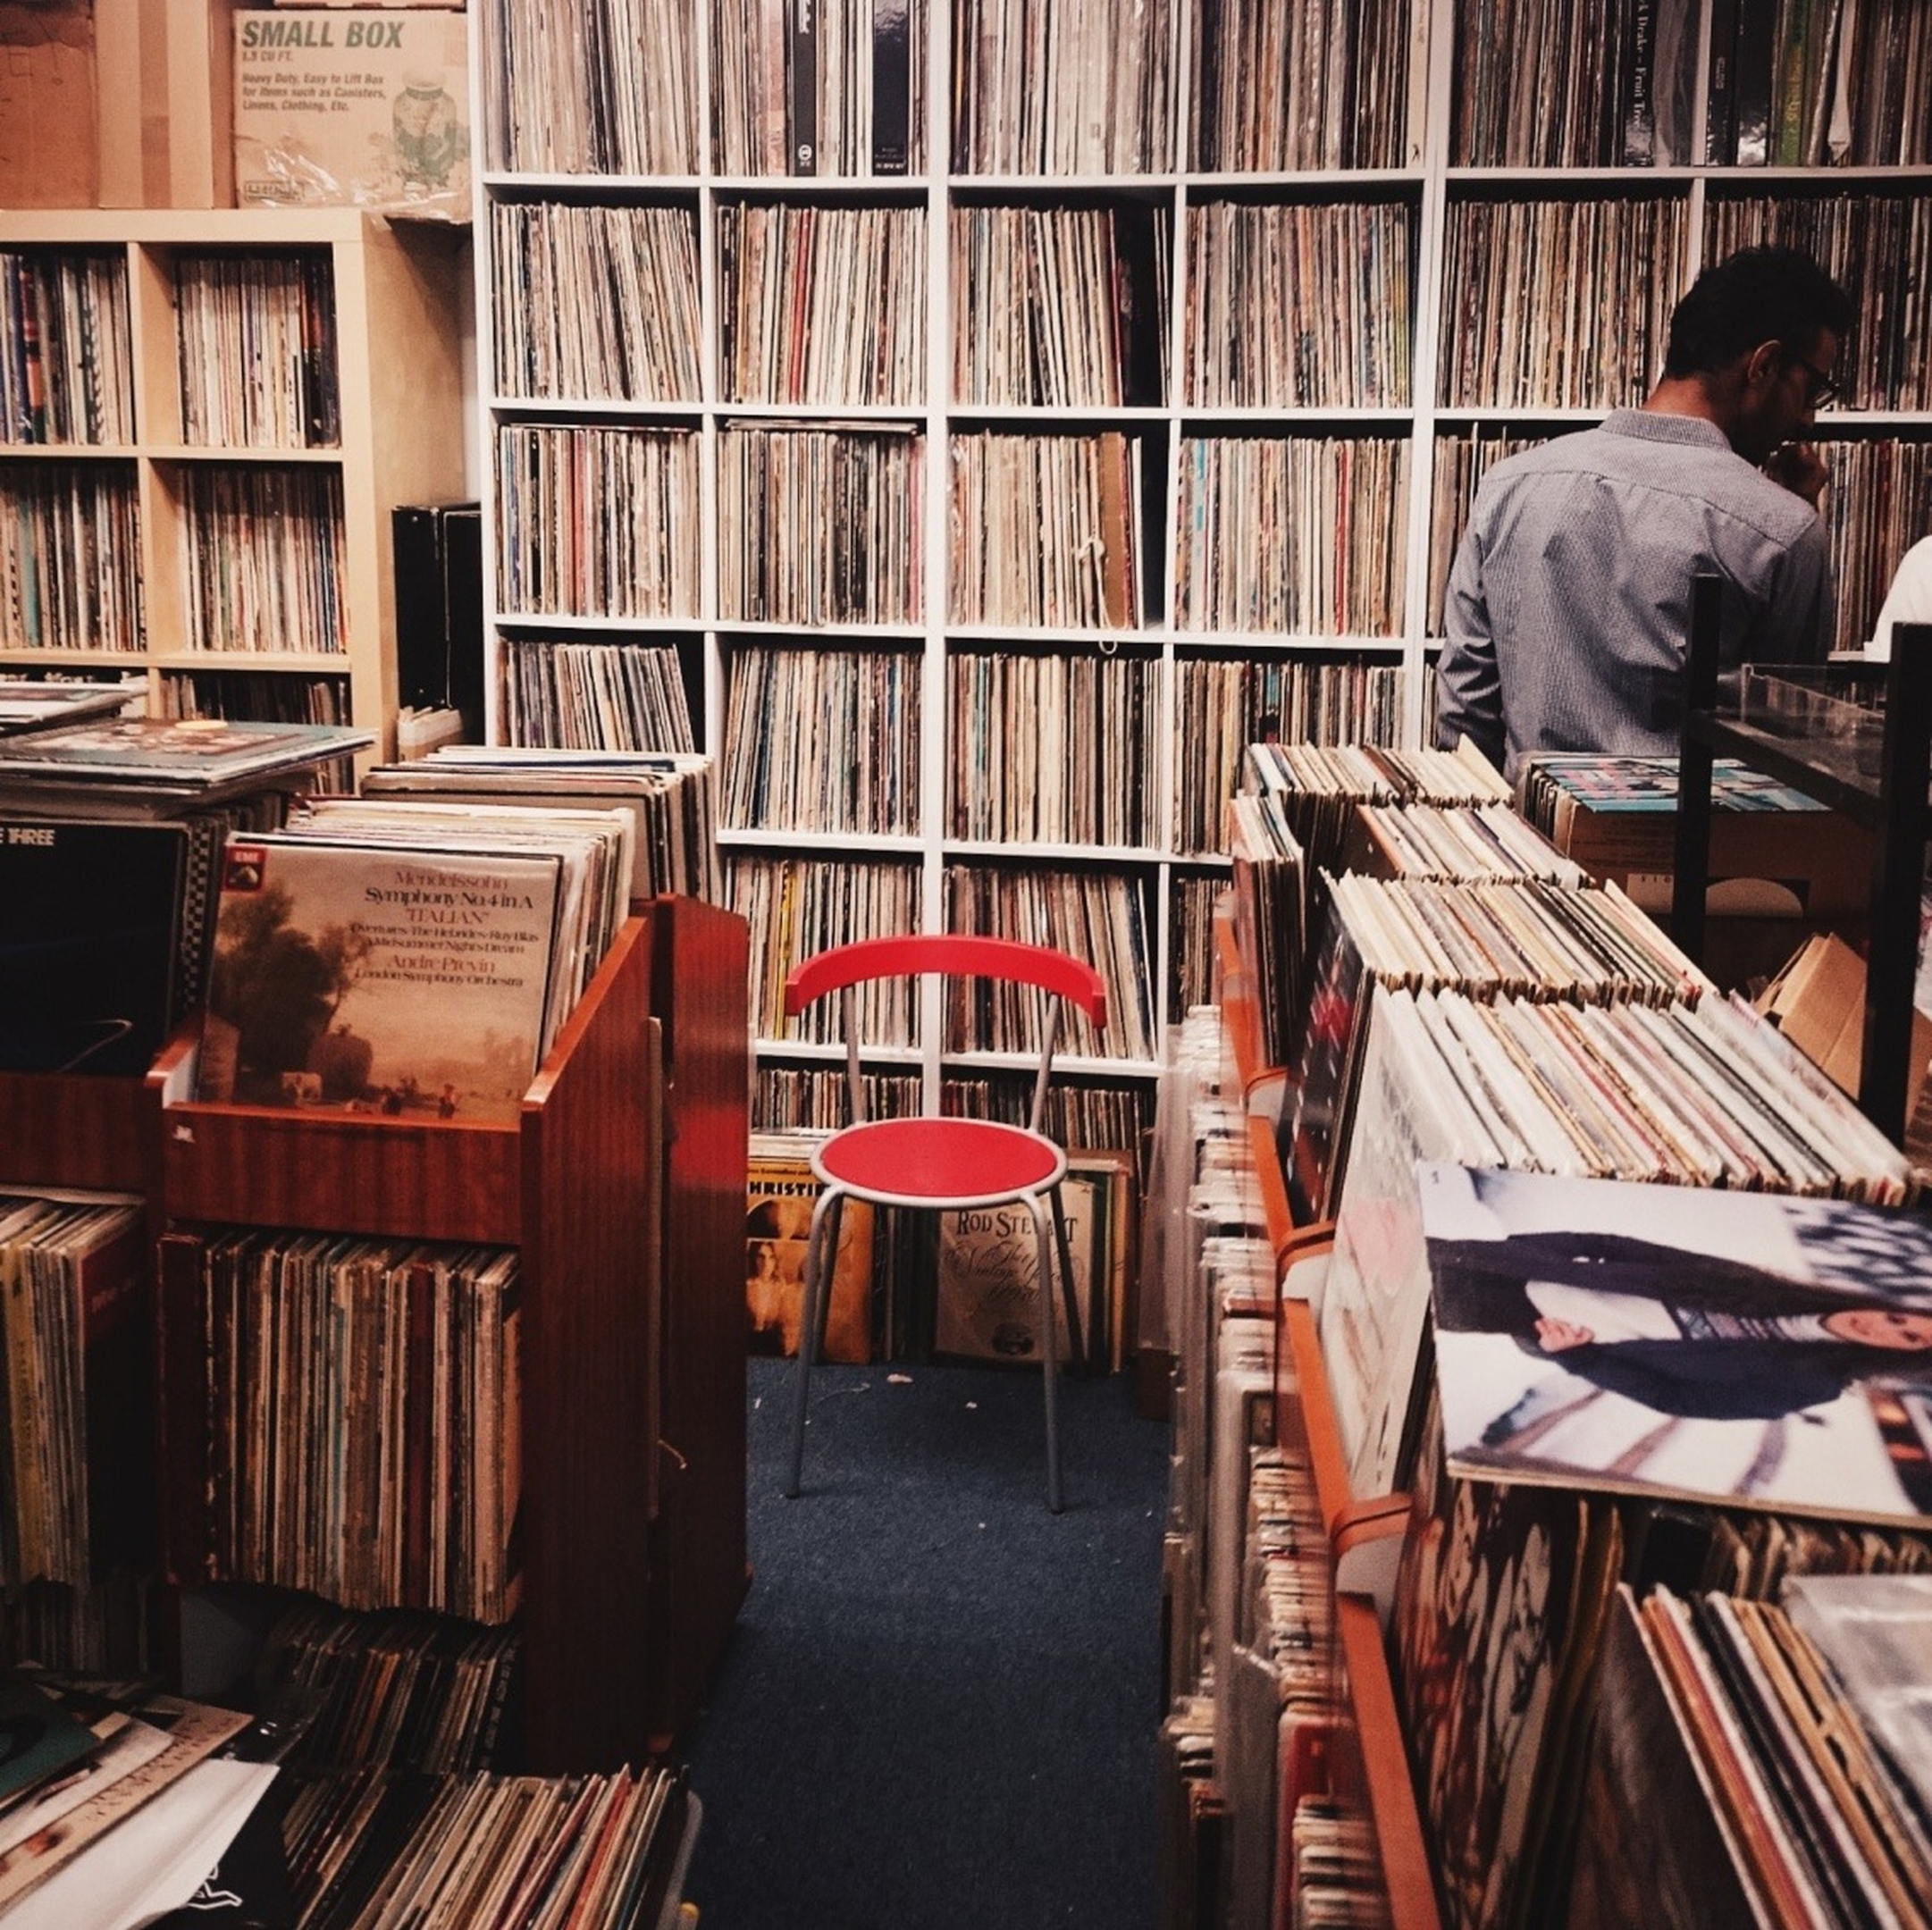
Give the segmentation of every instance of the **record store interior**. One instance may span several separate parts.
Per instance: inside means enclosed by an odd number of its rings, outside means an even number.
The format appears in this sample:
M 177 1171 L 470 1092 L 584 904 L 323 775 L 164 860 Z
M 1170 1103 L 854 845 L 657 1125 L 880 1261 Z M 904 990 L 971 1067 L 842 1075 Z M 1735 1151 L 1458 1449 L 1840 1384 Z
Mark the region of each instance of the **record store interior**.
M 1932 1930 L 1932 5 L 1883 0 L 0 0 L 0 1930 Z

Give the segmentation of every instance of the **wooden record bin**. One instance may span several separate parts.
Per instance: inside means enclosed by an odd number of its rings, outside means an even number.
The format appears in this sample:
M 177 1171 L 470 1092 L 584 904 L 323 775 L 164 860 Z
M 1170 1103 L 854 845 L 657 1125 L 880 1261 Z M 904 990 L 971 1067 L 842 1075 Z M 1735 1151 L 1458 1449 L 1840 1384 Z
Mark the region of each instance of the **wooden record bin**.
M 658 1498 L 650 1549 L 653 1739 L 665 1744 L 694 1717 L 746 1591 L 746 1381 L 750 1320 L 743 1284 L 750 1067 L 748 1004 L 749 929 L 743 917 L 696 899 L 662 897 L 651 906 L 652 1011 L 663 1026 L 666 1157 Z
M 139 1193 L 148 1189 L 146 1132 L 147 1103 L 140 1078 L 0 1071 L 0 1185 Z
M 610 1768 L 664 1747 L 694 1707 L 743 1592 L 743 1347 L 741 1322 L 742 1194 L 727 1221 L 718 1211 L 726 1179 L 710 1167 L 735 1145 L 743 1176 L 745 1095 L 742 920 L 686 900 L 657 900 L 626 923 L 525 1096 L 519 1119 L 507 1124 L 349 1116 L 191 1101 L 193 1044 L 179 1040 L 148 1077 L 165 1223 L 174 1227 L 218 1222 L 517 1246 L 520 1252 L 523 1703 L 527 1766 L 542 1773 Z M 211 1579 L 205 1498 L 189 1471 L 206 1466 L 206 1418 L 196 1393 L 201 1325 L 175 1305 L 164 1266 L 161 1313 L 163 1554 L 170 1579 L 187 1585 Z M 725 1040 L 736 994 L 735 1081 Z M 693 968 L 730 953 L 736 938 L 738 970 Z
M 1276 1306 L 1276 1425 L 1279 1439 L 1297 1441 L 1307 1456 L 1335 1568 L 1336 1706 L 1350 1717 L 1334 1768 L 1338 1789 L 1372 1824 L 1393 1930 L 1440 1930 L 1441 1918 L 1376 1599 L 1390 1575 L 1410 1508 L 1406 1496 L 1356 1497 L 1351 1493 L 1316 1325 L 1306 1300 L 1283 1297 Z M 1284 1070 L 1262 1064 L 1251 968 L 1236 944 L 1231 919 L 1223 905 L 1214 921 L 1221 1001 L 1243 1094 L 1248 1097 L 1287 1078 Z M 1298 1226 L 1292 1219 L 1273 1121 L 1252 1111 L 1247 1121 L 1269 1238 L 1281 1279 L 1298 1262 L 1318 1256 L 1332 1241 L 1332 1224 Z

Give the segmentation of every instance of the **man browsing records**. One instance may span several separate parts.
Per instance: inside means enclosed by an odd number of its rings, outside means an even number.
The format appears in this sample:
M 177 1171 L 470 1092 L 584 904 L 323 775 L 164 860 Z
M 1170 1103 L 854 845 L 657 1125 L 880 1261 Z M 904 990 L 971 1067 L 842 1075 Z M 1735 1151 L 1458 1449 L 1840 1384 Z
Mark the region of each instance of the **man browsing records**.
M 1641 408 L 1616 410 L 1597 428 L 1561 437 L 1499 462 L 1482 482 L 1448 587 L 1446 645 L 1440 664 L 1438 743 L 1449 749 L 1466 735 L 1513 779 L 1521 759 L 1536 751 L 1675 752 L 1678 738 L 1693 578 L 1712 573 L 1723 581 L 1720 664 L 1819 661 L 1827 650 L 1834 616 L 1825 531 L 1816 508 L 1827 473 L 1815 448 L 1799 439 L 1836 390 L 1835 361 L 1854 313 L 1852 299 L 1807 255 L 1791 248 L 1747 248 L 1702 273 L 1672 314 L 1664 374 Z

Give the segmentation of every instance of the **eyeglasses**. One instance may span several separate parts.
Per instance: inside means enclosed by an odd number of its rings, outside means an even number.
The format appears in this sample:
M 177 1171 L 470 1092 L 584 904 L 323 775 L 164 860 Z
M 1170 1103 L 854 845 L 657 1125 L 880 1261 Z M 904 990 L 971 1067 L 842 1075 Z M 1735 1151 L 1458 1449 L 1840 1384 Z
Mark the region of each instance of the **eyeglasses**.
M 1786 358 L 1789 363 L 1804 370 L 1810 379 L 1807 406 L 1814 410 L 1825 408 L 1836 400 L 1842 392 L 1839 380 L 1829 372 L 1820 368 L 1805 357 L 1786 349 Z

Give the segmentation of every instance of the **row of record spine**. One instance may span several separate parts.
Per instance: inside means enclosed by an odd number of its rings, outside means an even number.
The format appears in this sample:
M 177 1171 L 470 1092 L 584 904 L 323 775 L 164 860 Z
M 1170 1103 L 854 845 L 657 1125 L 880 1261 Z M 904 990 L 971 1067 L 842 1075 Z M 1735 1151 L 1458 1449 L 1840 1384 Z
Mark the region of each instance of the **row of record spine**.
M 1172 165 L 1180 139 L 1199 169 L 1397 167 L 1416 151 L 1422 9 L 1393 0 L 1338 13 L 1327 0 L 1295 0 L 1260 17 L 1200 0 L 1168 10 L 1133 0 L 1082 0 L 1061 10 L 1031 10 L 1012 0 L 960 0 L 949 16 L 914 4 L 715 0 L 705 15 L 658 0 L 603 0 L 564 22 L 526 0 L 492 9 L 483 52 L 483 155 L 491 169 L 551 173 L 695 174 L 706 148 L 712 167 L 728 174 L 898 178 L 925 172 L 933 156 L 928 35 L 945 37 L 951 81 L 946 154 L 957 172 L 1046 175 L 1155 172 Z M 708 38 L 710 101 L 701 103 L 699 35 Z M 1176 98 L 1180 73 L 1195 76 L 1189 112 Z
M 1180 149 L 1196 172 L 1399 169 L 1420 151 L 1432 8 L 1423 0 L 1392 0 L 1338 11 L 1329 0 L 1290 0 L 1262 11 L 1195 0 L 1163 10 L 1129 0 L 1091 0 L 1044 14 L 1008 0 L 962 0 L 946 14 L 911 4 L 715 0 L 706 19 L 659 0 L 604 0 L 568 23 L 550 21 L 528 0 L 498 8 L 483 53 L 484 152 L 490 167 L 514 172 L 694 175 L 702 157 L 726 175 L 899 179 L 933 164 L 927 37 L 945 38 L 952 96 L 944 151 L 954 172 L 1084 177 L 1165 172 Z M 1520 169 L 1912 164 L 1932 153 L 1911 108 L 1932 66 L 1932 45 L 1913 0 L 1876 0 L 1858 10 L 1785 0 L 1720 0 L 1705 29 L 1695 8 L 1603 6 L 1596 0 L 1517 0 L 1499 9 L 1463 0 L 1450 11 L 1449 147 L 1452 165 Z M 701 103 L 700 33 L 710 40 L 710 100 Z

